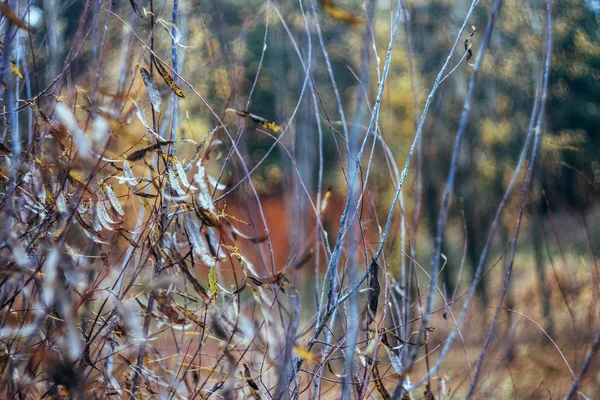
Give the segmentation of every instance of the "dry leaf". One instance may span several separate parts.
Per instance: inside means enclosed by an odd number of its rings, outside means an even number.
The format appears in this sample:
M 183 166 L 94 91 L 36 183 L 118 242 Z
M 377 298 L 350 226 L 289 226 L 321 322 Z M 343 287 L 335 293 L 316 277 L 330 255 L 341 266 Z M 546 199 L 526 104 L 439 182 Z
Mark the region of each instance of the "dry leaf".
M 153 151 L 161 147 L 162 146 L 167 145 L 174 142 L 170 141 L 167 141 L 169 142 L 160 142 L 146 147 L 136 151 L 127 156 L 127 161 L 137 161 L 143 159 L 148 152 Z
M 469 66 L 474 66 L 474 64 L 470 63 L 469 62 L 469 61 L 472 57 L 473 54 L 471 49 L 472 45 L 472 38 L 477 29 L 475 26 L 472 26 L 472 31 L 470 35 L 465 39 L 465 43 L 464 44 L 466 52 L 467 52 L 466 61 Z
M 182 91 L 176 84 L 173 79 L 162 64 L 156 57 L 152 57 L 152 60 L 157 69 L 157 70 L 165 82 L 173 91 L 178 97 L 183 98 L 185 97 Z
M 17 65 L 14 61 L 11 61 L 11 71 L 14 75 L 20 79 L 23 79 L 23 76 L 19 69 Z
M 142 18 L 144 18 L 144 16 L 141 12 L 137 3 L 136 0 L 130 0 L 130 3 L 135 13 Z
M 160 111 L 160 107 L 162 100 L 158 89 L 155 84 L 152 76 L 149 71 L 142 67 L 140 67 L 140 73 L 147 90 L 153 110 L 158 113 Z
M 277 133 L 281 132 L 283 129 L 281 126 L 274 122 L 266 119 L 262 117 L 243 111 L 229 108 L 225 110 L 228 112 L 236 112 L 239 116 L 250 119 L 254 122 L 265 128 Z
M 209 269 L 208 279 L 209 285 L 209 293 L 211 298 L 211 302 L 214 306 L 218 292 L 217 277 L 216 264 L 213 264 Z
M 387 400 L 391 399 L 391 397 L 389 393 L 384 386 L 382 382 L 380 374 L 376 362 L 374 366 L 373 364 L 373 378 L 375 386 L 377 390 L 380 394 L 382 397 L 380 398 Z
M 332 0 L 321 0 L 324 11 L 331 17 L 342 22 L 354 25 L 360 24 L 364 23 L 364 19 L 342 9 L 334 5 Z
M 248 367 L 246 363 L 243 363 L 244 371 L 244 375 L 246 379 L 247 382 L 252 389 L 256 391 L 259 391 L 259 387 L 258 386 L 252 378 Z
M 377 312 L 378 304 L 378 300 L 380 292 L 380 285 L 378 279 L 378 273 L 379 267 L 375 260 L 373 260 L 369 272 L 369 290 L 367 293 L 367 302 L 368 306 L 367 319 L 367 326 L 373 322 Z
M 9 21 L 21 29 L 26 30 L 24 31 L 29 31 L 30 29 L 29 25 L 27 24 L 19 18 L 13 8 L 8 5 L 8 4 L 4 2 L 0 2 L 0 13 Z

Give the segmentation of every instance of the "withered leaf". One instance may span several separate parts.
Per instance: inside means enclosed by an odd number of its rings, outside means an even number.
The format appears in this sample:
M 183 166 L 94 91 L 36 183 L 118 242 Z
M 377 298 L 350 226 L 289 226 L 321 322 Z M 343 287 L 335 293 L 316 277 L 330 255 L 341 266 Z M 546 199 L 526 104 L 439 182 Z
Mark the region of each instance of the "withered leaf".
M 473 54 L 471 49 L 472 45 L 472 38 L 477 29 L 475 26 L 472 26 L 472 31 L 471 33 L 465 40 L 464 46 L 467 53 L 466 59 L 466 63 L 471 66 L 474 66 L 474 64 L 469 63 L 469 61 L 472 57 Z
M 387 400 L 391 399 L 391 397 L 389 393 L 386 389 L 382 382 L 380 374 L 377 366 L 377 362 L 373 366 L 373 378 L 375 386 L 377 390 L 380 394 L 382 397 L 380 398 Z
M 255 277 L 249 276 L 248 277 L 254 284 L 258 286 L 262 286 L 266 284 L 274 284 L 282 286 L 285 284 L 289 284 L 289 281 L 283 272 L 279 272 L 271 276 L 264 278 L 259 279 Z
M 157 69 L 157 70 L 165 82 L 172 90 L 178 97 L 183 98 L 185 97 L 181 89 L 177 85 L 171 76 L 166 69 L 162 64 L 156 57 L 152 57 L 152 60 Z
M 325 12 L 332 18 L 337 20 L 348 24 L 355 25 L 364 23 L 364 19 L 360 17 L 356 16 L 351 13 L 340 8 L 334 5 L 332 0 L 321 0 L 322 5 Z
M 147 198 L 155 198 L 159 196 L 156 194 L 152 194 L 139 191 L 133 193 L 138 197 Z
M 252 389 L 256 391 L 259 391 L 259 387 L 258 386 L 252 378 L 251 375 L 250 371 L 246 363 L 243 363 L 244 371 L 244 375 L 245 377 L 247 382 Z
M 8 4 L 4 2 L 0 2 L 0 13 L 9 21 L 15 25 L 19 28 L 27 31 L 31 31 L 29 25 L 19 18 L 13 8 L 8 5 Z
M 142 77 L 145 87 L 146 87 L 153 110 L 157 113 L 160 112 L 160 107 L 162 100 L 158 89 L 155 84 L 152 76 L 150 72 L 143 67 L 140 67 L 140 73 Z
M 14 61 L 11 61 L 11 71 L 14 75 L 20 79 L 23 79 L 23 76 L 19 69 L 17 65 Z
M 194 312 L 176 304 L 175 305 L 175 306 L 178 310 L 184 314 L 186 318 L 190 319 L 191 321 L 195 323 L 202 328 L 206 330 L 210 330 L 210 328 L 203 322 L 198 317 Z
M 146 147 L 139 150 L 135 151 L 125 158 L 129 161 L 137 161 L 143 159 L 148 152 L 153 151 L 163 146 L 173 143 L 173 141 L 167 141 L 163 142 L 159 142 L 155 144 Z
M 142 18 L 144 18 L 144 16 L 141 12 L 137 3 L 136 0 L 130 0 L 130 3 L 135 13 Z
M 210 227 L 216 227 L 220 226 L 219 218 L 215 214 L 210 211 L 203 208 L 199 203 L 196 196 L 192 196 L 192 202 L 193 208 L 196 214 L 200 219 L 203 223 Z
M 211 299 L 211 304 L 215 305 L 217 295 L 218 295 L 217 277 L 216 264 L 213 264 L 209 269 L 208 281 L 209 283 L 209 292 Z
M 311 248 L 310 251 L 309 251 L 294 265 L 294 269 L 298 270 L 299 269 L 303 266 L 311 259 L 314 252 L 313 248 L 312 250 Z
M 367 325 L 369 325 L 373 322 L 377 312 L 378 304 L 378 300 L 380 292 L 380 285 L 378 279 L 378 272 L 379 268 L 377 262 L 373 260 L 370 267 L 369 272 L 369 290 L 367 293 L 368 313 L 367 314 Z
M 159 310 L 166 316 L 171 323 L 177 324 L 181 324 L 186 323 L 179 315 L 176 311 L 171 304 L 171 299 L 161 290 L 155 292 L 155 296 L 158 306 Z
M 381 334 L 381 343 L 385 345 L 386 347 L 391 348 L 391 346 L 387 338 L 387 336 L 385 332 Z
M 225 110 L 229 112 L 234 112 L 240 116 L 244 118 L 248 118 L 259 125 L 276 133 L 282 132 L 283 127 L 272 121 L 270 121 L 264 118 L 248 112 L 229 108 L 229 109 Z

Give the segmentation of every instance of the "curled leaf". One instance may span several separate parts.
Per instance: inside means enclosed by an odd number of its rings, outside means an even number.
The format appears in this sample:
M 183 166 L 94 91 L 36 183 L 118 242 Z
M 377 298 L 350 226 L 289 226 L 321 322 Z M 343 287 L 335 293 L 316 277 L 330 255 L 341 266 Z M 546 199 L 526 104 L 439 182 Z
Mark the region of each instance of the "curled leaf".
M 476 26 L 472 26 L 472 31 L 470 35 L 465 39 L 465 43 L 464 44 L 467 55 L 466 58 L 466 63 L 470 66 L 475 66 L 473 65 L 475 64 L 469 63 L 469 61 L 472 57 L 473 54 L 471 49 L 472 45 L 472 39 L 474 34 L 477 30 Z
M 124 211 L 119 202 L 117 197 L 112 188 L 108 185 L 106 185 L 105 188 L 106 193 L 111 205 L 116 212 L 120 215 L 123 216 L 125 215 Z
M 234 235 L 239 236 L 253 243 L 261 243 L 265 241 L 269 238 L 270 234 L 269 232 L 268 232 L 263 235 L 256 237 L 252 237 L 245 235 L 235 228 L 235 227 L 231 226 L 232 232 Z
M 248 112 L 229 108 L 225 111 L 234 112 L 242 117 L 251 119 L 254 122 L 265 128 L 277 133 L 281 132 L 284 128 L 272 121 L 270 121 L 264 118 Z
M 169 168 L 167 172 L 168 172 L 169 185 L 170 185 L 172 189 L 178 196 L 184 198 L 182 197 L 188 196 L 187 195 L 186 191 L 182 189 L 177 178 L 176 173 L 171 169 L 173 168 Z
M 400 374 L 402 374 L 404 368 L 400 359 L 394 352 L 393 349 L 387 348 L 389 347 L 384 347 L 395 373 Z
M 56 282 L 58 274 L 58 266 L 59 258 L 60 254 L 56 246 L 50 252 L 44 263 L 44 279 L 42 287 L 42 295 L 43 303 L 49 308 L 54 304 L 55 292 L 57 286 Z
M 162 18 L 158 18 L 156 21 L 162 25 L 171 37 L 175 45 L 180 45 L 180 42 L 182 38 L 182 34 L 181 31 L 175 23 L 167 21 Z
M 141 12 L 137 3 L 136 0 L 130 0 L 130 3 L 132 7 L 134 12 L 139 16 L 142 18 L 144 18 L 144 16 Z
M 130 186 L 134 187 L 135 186 L 139 183 L 139 179 L 135 177 L 131 168 L 126 159 L 123 163 L 123 173 L 124 177 L 123 178 L 125 183 Z
M 152 57 L 152 60 L 157 69 L 157 70 L 165 82 L 172 90 L 178 97 L 183 98 L 185 97 L 181 89 L 177 85 L 173 79 L 162 64 L 156 57 Z
M 189 239 L 191 243 L 193 252 L 199 257 L 202 263 L 208 266 L 211 266 L 215 264 L 214 258 L 212 257 L 204 239 L 200 233 L 200 227 L 193 216 L 189 213 L 187 213 L 185 218 L 186 230 Z
M 149 71 L 144 68 L 145 67 L 140 67 L 140 73 L 142 77 L 143 81 L 148 93 L 153 110 L 157 113 L 160 112 L 160 107 L 162 100 L 158 89 L 155 84 L 152 76 Z

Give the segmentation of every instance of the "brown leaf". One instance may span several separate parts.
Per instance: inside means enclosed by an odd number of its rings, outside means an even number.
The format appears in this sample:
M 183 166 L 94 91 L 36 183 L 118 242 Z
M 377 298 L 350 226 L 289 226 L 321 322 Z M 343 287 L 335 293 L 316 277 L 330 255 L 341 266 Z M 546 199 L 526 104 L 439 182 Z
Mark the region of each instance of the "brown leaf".
M 239 116 L 250 119 L 254 122 L 265 128 L 277 133 L 281 132 L 284 128 L 272 121 L 270 121 L 264 118 L 248 112 L 239 110 L 232 109 L 228 109 L 225 111 L 233 112 L 237 113 Z
M 243 363 L 244 371 L 244 375 L 246 379 L 246 380 L 251 388 L 256 391 L 259 391 L 259 387 L 258 386 L 252 378 L 251 375 L 250 371 L 246 363 Z
M 185 97 L 182 91 L 176 84 L 173 79 L 162 64 L 156 57 L 152 57 L 152 60 L 157 69 L 157 70 L 165 82 L 173 91 L 178 97 L 183 98 Z
M 171 323 L 176 324 L 184 324 L 185 322 L 179 315 L 176 311 L 171 304 L 171 299 L 165 293 L 161 290 L 155 292 L 155 296 L 158 306 L 159 310 L 166 316 Z
M 303 266 L 311 259 L 314 252 L 313 248 L 312 250 L 311 248 L 299 261 L 295 263 L 294 268 L 295 270 L 299 270 Z
M 354 25 L 360 24 L 364 23 L 364 19 L 360 17 L 356 16 L 351 13 L 340 8 L 334 5 L 332 0 L 321 0 L 322 5 L 325 12 L 332 18 L 342 22 Z
M 9 21 L 15 25 L 19 28 L 27 31 L 31 31 L 29 25 L 19 18 L 13 8 L 6 3 L 0 1 L 0 13 Z
M 373 364 L 373 375 L 375 387 L 382 397 L 380 398 L 387 400 L 391 399 L 391 397 L 389 393 L 386 389 L 382 382 L 380 374 L 376 363 L 374 366 Z
M 130 0 L 130 3 L 135 13 L 142 18 L 144 18 L 144 16 L 141 12 L 137 3 L 136 0 Z
M 143 159 L 148 152 L 153 151 L 163 146 L 173 143 L 173 141 L 166 141 L 164 142 L 159 142 L 136 151 L 130 154 L 126 159 L 129 161 L 137 161 Z
M 378 273 L 379 267 L 376 261 L 374 259 L 369 270 L 369 290 L 367 293 L 368 313 L 367 314 L 367 325 L 369 325 L 373 322 L 377 312 L 378 304 L 378 300 L 380 292 L 380 285 L 378 279 Z
M 203 209 L 197 200 L 197 196 L 192 196 L 192 202 L 193 208 L 196 214 L 200 219 L 203 223 L 210 227 L 218 227 L 221 225 L 218 216 L 208 210 Z
M 200 319 L 194 312 L 176 304 L 175 305 L 175 306 L 181 313 L 185 315 L 185 317 L 189 319 L 205 330 L 210 331 L 210 327 L 200 320 Z

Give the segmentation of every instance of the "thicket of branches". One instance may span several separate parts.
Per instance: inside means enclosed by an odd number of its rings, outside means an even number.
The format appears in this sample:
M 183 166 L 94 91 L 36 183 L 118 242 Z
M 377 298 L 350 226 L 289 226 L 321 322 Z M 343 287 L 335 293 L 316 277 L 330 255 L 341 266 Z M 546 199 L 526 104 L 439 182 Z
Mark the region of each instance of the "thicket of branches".
M 348 2 L 327 0 L 273 1 L 108 1 L 10 0 L 1 4 L 3 41 L 0 74 L 3 81 L 0 160 L 0 393 L 7 398 L 428 398 L 523 396 L 592 396 L 598 386 L 589 380 L 599 345 L 597 238 L 583 216 L 584 235 L 572 250 L 553 226 L 553 239 L 540 221 L 555 205 L 596 210 L 597 160 L 580 147 L 590 136 L 591 118 L 576 120 L 561 108 L 564 93 L 598 73 L 599 48 L 588 35 L 597 22 L 583 6 L 552 18 L 565 6 L 545 1 L 442 2 Z M 511 365 L 521 371 L 543 368 L 530 356 L 519 357 L 519 345 L 552 354 L 558 365 L 540 379 L 511 374 Z M 562 44 L 572 38 L 581 60 L 563 59 Z M 579 99 L 588 109 L 599 89 L 583 85 Z M 486 364 L 501 357 L 501 372 Z M 564 25 L 572 18 L 582 29 Z

